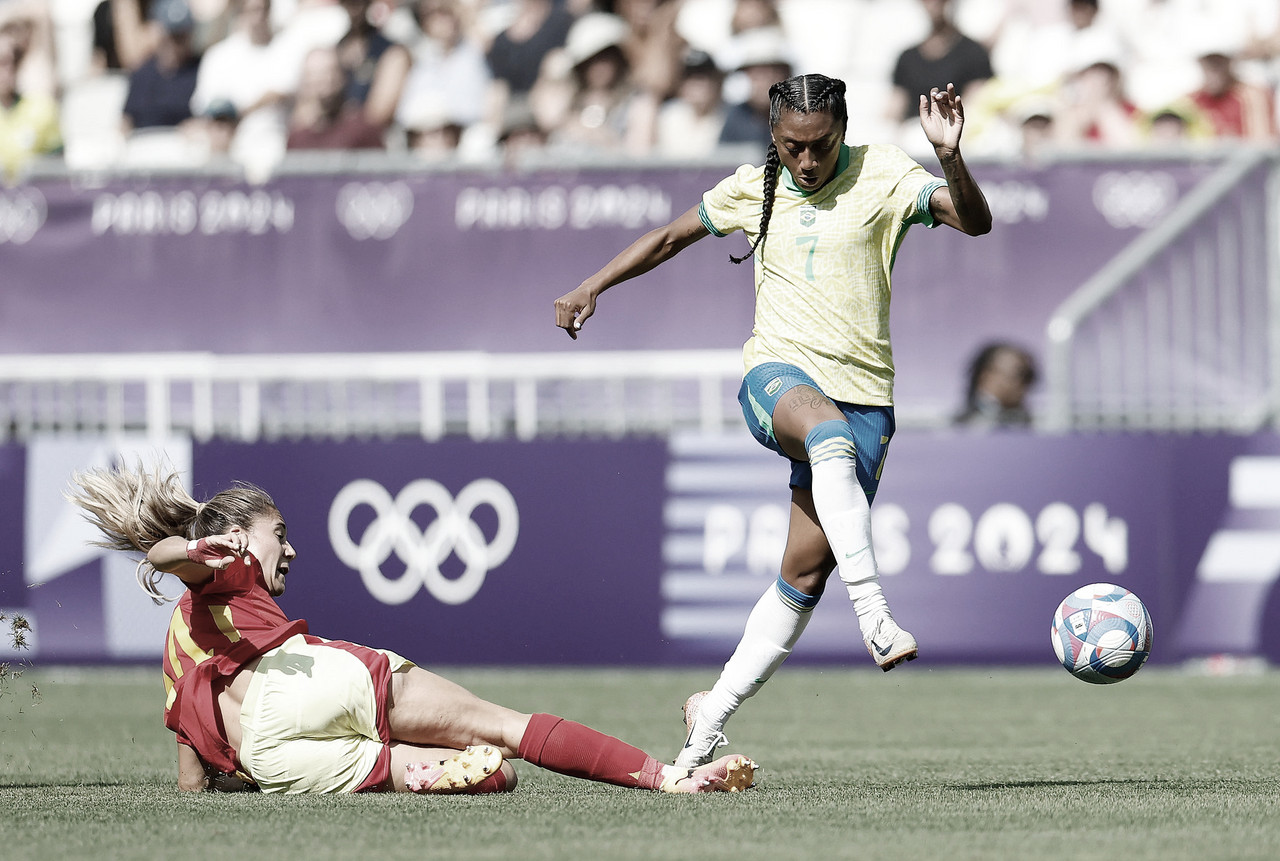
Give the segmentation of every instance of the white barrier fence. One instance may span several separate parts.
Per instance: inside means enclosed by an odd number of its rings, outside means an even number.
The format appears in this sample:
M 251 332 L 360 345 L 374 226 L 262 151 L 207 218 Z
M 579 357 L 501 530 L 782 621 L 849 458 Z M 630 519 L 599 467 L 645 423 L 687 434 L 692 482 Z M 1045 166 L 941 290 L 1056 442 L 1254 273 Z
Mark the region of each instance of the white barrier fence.
M 429 440 L 460 433 L 476 439 L 566 434 L 613 435 L 664 433 L 682 429 L 714 431 L 742 423 L 735 398 L 742 371 L 738 350 L 536 354 L 446 353 L 235 355 L 200 353 L 0 356 L 0 424 L 9 438 L 22 439 L 38 433 L 144 433 L 155 438 L 188 432 L 195 440 L 418 435 Z

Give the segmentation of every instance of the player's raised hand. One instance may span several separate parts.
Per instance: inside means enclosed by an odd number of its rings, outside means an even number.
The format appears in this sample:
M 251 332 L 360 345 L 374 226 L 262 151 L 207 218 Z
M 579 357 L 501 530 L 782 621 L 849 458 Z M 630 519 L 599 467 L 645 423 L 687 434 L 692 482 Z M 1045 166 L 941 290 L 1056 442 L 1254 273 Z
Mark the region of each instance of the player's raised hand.
M 233 527 L 229 533 L 210 536 L 190 541 L 187 546 L 186 555 L 190 561 L 216 569 L 226 569 L 238 558 L 247 554 L 248 536 L 238 527 Z
M 583 286 L 579 287 L 554 301 L 556 325 L 565 330 L 570 337 L 576 340 L 578 333 L 584 323 L 594 312 L 596 301 L 595 295 Z
M 920 122 L 926 136 L 935 149 L 958 150 L 964 121 L 964 111 L 960 96 L 956 93 L 954 85 L 949 83 L 944 91 L 933 87 L 929 94 L 920 96 L 919 105 Z

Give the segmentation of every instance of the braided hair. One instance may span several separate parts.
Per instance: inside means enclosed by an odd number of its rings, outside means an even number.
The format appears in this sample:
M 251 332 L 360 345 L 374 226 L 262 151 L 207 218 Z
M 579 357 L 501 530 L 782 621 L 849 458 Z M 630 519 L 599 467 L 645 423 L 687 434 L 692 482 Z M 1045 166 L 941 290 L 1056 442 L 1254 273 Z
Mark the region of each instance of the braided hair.
M 770 89 L 770 129 L 777 127 L 784 109 L 798 113 L 828 113 L 840 122 L 842 127 L 847 128 L 848 118 L 845 82 L 819 74 L 807 74 L 793 77 L 773 84 Z M 776 143 L 771 139 L 765 159 L 762 215 L 757 237 L 746 254 L 740 257 L 730 255 L 731 263 L 740 264 L 754 255 L 765 239 L 772 213 L 781 162 Z

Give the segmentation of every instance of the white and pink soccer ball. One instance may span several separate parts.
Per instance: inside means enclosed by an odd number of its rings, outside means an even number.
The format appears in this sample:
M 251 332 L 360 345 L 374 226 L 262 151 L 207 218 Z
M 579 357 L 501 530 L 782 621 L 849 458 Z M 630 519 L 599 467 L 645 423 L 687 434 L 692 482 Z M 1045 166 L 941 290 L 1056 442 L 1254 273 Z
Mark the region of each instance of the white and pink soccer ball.
M 1058 607 L 1053 616 L 1052 642 L 1055 653 L 1064 668 L 1078 679 L 1094 684 L 1112 684 L 1129 678 L 1143 666 L 1151 649 L 1153 629 L 1149 613 L 1139 598 L 1128 590 L 1111 584 L 1095 583 L 1076 589 Z

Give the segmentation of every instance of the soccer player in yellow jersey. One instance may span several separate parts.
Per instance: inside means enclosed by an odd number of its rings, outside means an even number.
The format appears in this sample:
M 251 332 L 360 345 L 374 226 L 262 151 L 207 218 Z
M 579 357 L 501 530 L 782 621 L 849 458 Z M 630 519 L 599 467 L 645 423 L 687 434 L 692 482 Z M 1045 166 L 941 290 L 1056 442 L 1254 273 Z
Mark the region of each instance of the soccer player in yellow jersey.
M 743 230 L 751 245 L 746 257 L 755 256 L 755 328 L 744 348 L 745 375 L 738 399 L 754 437 L 792 462 L 790 527 L 780 575 L 751 611 L 740 643 L 711 691 L 694 694 L 684 705 L 689 737 L 675 763 L 685 767 L 710 762 L 730 716 L 771 677 L 798 641 L 833 569 L 847 588 L 870 656 L 886 671 L 917 656 L 917 640 L 897 625 L 881 591 L 872 547 L 870 509 L 894 426 L 893 366 L 888 323 L 892 263 L 910 224 L 945 224 L 975 237 L 991 230 L 991 211 L 959 152 L 964 110 L 952 84 L 919 97 L 919 118 L 946 180 L 934 177 L 897 147 L 884 145 L 846 146 L 847 114 L 844 82 L 814 73 L 777 82 L 770 90 L 772 141 L 763 167 L 743 166 L 704 195 L 702 201 L 667 225 L 645 234 L 555 303 L 556 323 L 575 339 L 606 289 L 652 269 L 703 237 Z

